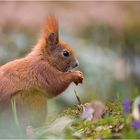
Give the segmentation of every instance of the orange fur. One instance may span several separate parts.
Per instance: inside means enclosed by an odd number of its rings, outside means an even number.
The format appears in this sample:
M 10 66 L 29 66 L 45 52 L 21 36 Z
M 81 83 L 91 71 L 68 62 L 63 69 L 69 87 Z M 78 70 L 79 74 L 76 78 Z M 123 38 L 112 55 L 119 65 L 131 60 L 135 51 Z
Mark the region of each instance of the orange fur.
M 57 32 L 58 34 L 59 31 L 58 22 L 56 18 L 54 17 L 56 16 L 50 15 L 52 16 L 48 16 L 46 20 L 44 28 L 43 33 L 46 39 L 47 37 L 48 39 L 48 35 L 49 36 L 51 32 Z
M 75 63 L 77 63 L 76 56 L 72 49 L 64 42 L 59 40 L 58 29 L 58 23 L 54 16 L 48 16 L 47 20 L 45 25 L 43 34 L 37 45 L 34 48 L 31 53 L 30 53 L 24 58 L 12 61 L 0 67 L 0 109 L 4 111 L 9 107 L 11 98 L 14 98 L 16 101 L 19 114 L 21 116 L 21 120 L 25 121 L 28 126 L 28 123 L 35 127 L 43 124 L 45 120 L 47 112 L 47 99 L 54 97 L 60 94 L 68 87 L 71 82 L 77 83 L 82 83 L 83 77 L 82 73 L 79 71 L 67 72 L 68 68 L 72 68 L 75 67 Z M 64 57 L 61 52 L 63 49 L 68 50 L 70 54 L 69 58 Z M 50 35 L 53 31 L 56 36 L 52 36 L 50 40 Z M 50 45 L 49 40 L 53 42 L 57 44 Z M 58 42 L 56 41 L 54 37 L 58 37 Z

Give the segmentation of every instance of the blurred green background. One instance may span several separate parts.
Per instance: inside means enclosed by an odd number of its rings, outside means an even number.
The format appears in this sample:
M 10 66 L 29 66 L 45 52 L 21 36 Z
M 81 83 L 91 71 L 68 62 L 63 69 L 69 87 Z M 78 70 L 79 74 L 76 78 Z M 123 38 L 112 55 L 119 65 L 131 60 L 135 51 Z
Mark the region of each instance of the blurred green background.
M 4 64 L 9 61 L 26 56 L 39 39 L 45 18 L 48 14 L 53 13 L 58 18 L 60 27 L 60 35 L 62 39 L 70 44 L 77 54 L 80 64 L 79 68 L 84 74 L 85 78 L 83 84 L 79 86 L 71 85 L 63 94 L 56 98 L 49 101 L 49 114 L 55 114 L 70 106 L 72 106 L 77 103 L 74 93 L 74 88 L 77 92 L 77 93 L 83 102 L 89 101 L 94 99 L 98 99 L 103 101 L 110 100 L 116 100 L 117 97 L 123 100 L 127 98 L 132 98 L 139 94 L 140 86 L 140 13 L 140 2 L 79 2 L 53 2 L 0 2 L 0 65 Z

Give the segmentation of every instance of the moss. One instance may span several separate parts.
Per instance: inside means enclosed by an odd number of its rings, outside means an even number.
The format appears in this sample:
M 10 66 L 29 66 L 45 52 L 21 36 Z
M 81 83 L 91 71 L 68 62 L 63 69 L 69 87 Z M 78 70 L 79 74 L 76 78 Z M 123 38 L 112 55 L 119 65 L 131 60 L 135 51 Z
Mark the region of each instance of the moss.
M 115 101 L 117 102 L 113 102 L 109 101 L 106 104 L 106 110 L 102 118 L 100 119 L 96 122 L 84 120 L 81 117 L 81 115 L 82 111 L 80 111 L 76 108 L 70 108 L 64 111 L 60 116 L 68 116 L 74 119 L 73 123 L 72 124 L 69 128 L 67 128 L 63 136 L 65 137 L 63 138 L 81 139 L 86 139 L 105 138 L 121 138 L 122 136 L 125 137 L 125 132 L 123 132 L 125 127 L 124 128 L 126 121 L 125 117 L 123 114 L 122 110 L 122 106 L 121 102 Z
M 82 112 L 75 108 L 69 108 L 63 112 L 62 115 L 63 116 L 64 115 L 65 116 L 78 117 L 81 113 Z

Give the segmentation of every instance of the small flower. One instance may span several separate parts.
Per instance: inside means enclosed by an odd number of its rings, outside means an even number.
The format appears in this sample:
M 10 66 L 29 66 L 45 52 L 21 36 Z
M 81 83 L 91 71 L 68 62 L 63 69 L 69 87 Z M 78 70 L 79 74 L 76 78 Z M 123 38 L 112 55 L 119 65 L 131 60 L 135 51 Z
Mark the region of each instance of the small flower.
M 140 121 L 134 121 L 132 124 L 132 126 L 135 130 L 139 130 L 140 128 Z
M 140 104 L 138 104 L 138 109 L 140 114 Z
M 134 100 L 132 112 L 133 117 L 135 120 L 140 122 L 140 96 L 139 96 Z
M 123 109 L 125 114 L 128 115 L 129 115 L 131 110 L 132 104 L 132 102 L 128 99 L 127 98 L 124 102 L 124 104 Z

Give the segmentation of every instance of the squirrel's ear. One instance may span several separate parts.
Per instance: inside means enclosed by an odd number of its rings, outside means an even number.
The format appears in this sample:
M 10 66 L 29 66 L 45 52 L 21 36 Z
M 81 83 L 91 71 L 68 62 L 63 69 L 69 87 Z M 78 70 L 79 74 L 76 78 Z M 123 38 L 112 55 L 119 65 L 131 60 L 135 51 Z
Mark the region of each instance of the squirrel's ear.
M 58 44 L 58 34 L 55 32 L 53 32 L 49 35 L 48 40 L 48 44 L 50 45 L 54 45 Z
M 58 26 L 58 22 L 56 18 L 54 17 L 56 16 L 51 15 L 47 17 L 43 33 L 43 35 L 46 41 L 49 45 L 54 45 L 58 43 L 59 41 L 59 34 L 58 31 L 59 33 L 58 29 L 59 31 Z

